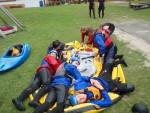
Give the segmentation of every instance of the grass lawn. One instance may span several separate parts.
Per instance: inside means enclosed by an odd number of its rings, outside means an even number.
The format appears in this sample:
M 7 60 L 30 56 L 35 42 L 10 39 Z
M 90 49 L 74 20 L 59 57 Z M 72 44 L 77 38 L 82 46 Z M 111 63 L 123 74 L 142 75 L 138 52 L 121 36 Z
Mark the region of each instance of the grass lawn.
M 95 19 L 89 18 L 87 4 L 71 5 L 66 5 L 49 7 L 35 8 L 9 9 L 10 12 L 26 27 L 24 31 L 20 31 L 10 35 L 7 35 L 7 39 L 0 38 L 0 55 L 2 55 L 7 48 L 12 45 L 20 43 L 26 43 L 30 44 L 31 48 L 31 53 L 28 59 L 20 66 L 8 72 L 0 73 L 0 89 L 1 87 L 0 96 L 0 113 L 20 113 L 20 111 L 17 111 L 11 102 L 11 100 L 20 94 L 22 90 L 28 86 L 32 76 L 34 75 L 36 69 L 40 64 L 41 60 L 46 54 L 47 48 L 50 42 L 54 40 L 58 39 L 64 42 L 69 42 L 75 40 L 80 40 L 80 33 L 79 31 L 81 26 L 88 25 L 97 28 L 103 23 L 106 22 L 118 23 L 132 21 L 146 21 L 150 22 L 150 9 L 137 10 L 137 11 L 128 8 L 128 4 L 116 4 L 106 3 L 105 15 L 104 19 L 98 18 Z M 150 108 L 150 98 L 149 100 L 150 89 L 149 91 L 150 86 L 149 82 L 150 78 L 150 71 L 149 67 L 144 67 L 144 62 L 145 58 L 142 54 L 137 51 L 131 50 L 125 46 L 126 44 L 116 40 L 115 36 L 113 36 L 119 50 L 118 53 L 123 53 L 126 60 L 129 66 L 128 68 L 123 67 L 126 79 L 126 81 L 135 85 L 136 89 L 133 93 L 128 94 L 124 96 L 122 100 L 105 110 L 104 113 L 130 113 L 131 107 L 133 104 L 138 102 L 145 103 Z M 28 106 L 29 100 L 26 100 L 24 104 L 28 109 L 23 113 L 31 113 L 34 109 Z M 4 18 L 11 24 L 11 22 L 1 11 L 0 14 Z M 98 5 L 96 3 L 96 17 L 97 15 L 97 9 Z M 0 25 L 2 22 L 0 19 Z

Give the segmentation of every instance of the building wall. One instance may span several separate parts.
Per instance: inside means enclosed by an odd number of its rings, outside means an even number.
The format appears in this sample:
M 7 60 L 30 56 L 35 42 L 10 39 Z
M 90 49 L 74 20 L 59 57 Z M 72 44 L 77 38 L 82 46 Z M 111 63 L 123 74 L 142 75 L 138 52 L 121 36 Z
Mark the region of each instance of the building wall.
M 25 7 L 39 7 L 40 5 L 39 4 L 39 0 L 15 0 L 17 1 L 7 2 L 0 2 L 1 5 L 6 4 L 25 4 Z

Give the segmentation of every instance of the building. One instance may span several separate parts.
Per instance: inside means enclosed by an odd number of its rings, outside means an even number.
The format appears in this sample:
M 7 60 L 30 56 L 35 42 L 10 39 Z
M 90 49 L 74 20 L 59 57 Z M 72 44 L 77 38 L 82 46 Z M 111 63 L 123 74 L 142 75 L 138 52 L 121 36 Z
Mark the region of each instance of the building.
M 44 2 L 42 1 L 44 0 L 0 0 L 0 5 L 4 5 L 8 4 L 6 5 L 13 4 L 25 4 L 23 5 L 27 8 L 32 7 L 40 7 L 40 1 Z M 9 1 L 9 2 L 8 3 L 8 1 Z

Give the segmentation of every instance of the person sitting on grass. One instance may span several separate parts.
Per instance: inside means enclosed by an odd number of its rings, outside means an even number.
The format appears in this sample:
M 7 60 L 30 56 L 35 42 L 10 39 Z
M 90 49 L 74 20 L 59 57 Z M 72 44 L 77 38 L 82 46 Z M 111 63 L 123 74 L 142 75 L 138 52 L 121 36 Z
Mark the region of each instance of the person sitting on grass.
M 75 90 L 79 93 L 71 95 L 70 99 L 70 103 L 73 105 L 79 104 L 83 103 L 88 102 L 95 104 L 101 107 L 107 107 L 111 105 L 112 103 L 112 102 L 108 94 L 108 92 L 115 92 L 119 94 L 130 93 L 128 92 L 133 92 L 135 88 L 133 84 L 123 83 L 121 83 L 117 80 L 112 80 L 112 73 L 113 67 L 120 63 L 119 61 L 115 61 L 112 59 L 110 59 L 103 65 L 102 70 L 99 76 L 91 78 L 89 77 L 82 79 L 82 81 L 76 82 L 75 82 L 74 86 Z
M 53 74 L 54 74 L 57 69 L 61 63 L 61 62 L 58 58 L 57 60 L 58 55 L 57 51 L 53 50 L 49 51 L 48 55 L 44 57 L 44 58 L 41 63 L 41 66 L 37 68 L 35 76 L 34 76 L 32 81 L 30 85 L 28 86 L 30 87 L 28 87 L 22 91 L 22 92 L 18 97 L 13 99 L 12 102 L 18 110 L 23 111 L 27 110 L 26 109 L 26 108 L 23 104 L 24 100 L 28 98 L 29 95 L 33 93 L 43 85 L 43 87 L 48 84 L 51 83 Z

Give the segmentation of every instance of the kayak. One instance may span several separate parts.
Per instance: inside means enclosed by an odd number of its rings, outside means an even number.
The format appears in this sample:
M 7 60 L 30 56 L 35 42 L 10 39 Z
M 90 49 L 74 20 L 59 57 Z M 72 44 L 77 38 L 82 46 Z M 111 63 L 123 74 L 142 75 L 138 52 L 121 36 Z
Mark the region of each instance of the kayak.
M 96 55 L 96 54 L 98 51 L 98 49 L 91 46 L 90 45 L 82 46 L 81 45 L 78 41 L 74 41 L 65 44 L 65 48 L 67 51 L 68 60 L 67 63 L 69 61 L 70 57 L 74 56 L 78 56 L 80 58 L 81 62 L 78 68 L 82 76 L 86 76 L 84 75 L 91 77 L 93 76 L 96 77 L 98 76 L 102 68 L 102 64 L 99 60 L 99 56 Z M 64 113 L 98 113 L 108 108 L 102 108 L 97 105 L 90 103 L 84 103 L 82 104 L 81 104 L 73 106 L 68 106 L 65 110 L 64 108 Z M 112 79 L 120 78 L 119 79 L 119 81 L 122 83 L 126 83 L 123 71 L 121 66 L 120 64 L 116 67 L 114 67 L 112 74 Z M 114 104 L 120 100 L 123 96 L 115 93 L 110 92 L 108 93 L 111 99 L 113 104 Z M 45 99 L 47 95 L 46 93 L 40 100 L 40 103 L 44 103 Z M 38 91 L 34 92 L 36 93 L 30 95 L 29 97 L 32 101 L 35 95 Z M 74 87 L 70 88 L 69 93 L 73 94 L 76 92 L 72 90 L 74 89 L 73 88 Z M 56 104 L 51 108 L 49 109 L 53 109 L 56 105 Z M 67 49 L 70 48 L 72 49 Z
M 7 49 L 1 57 L 0 60 L 0 72 L 4 71 L 9 70 L 18 66 L 22 64 L 28 57 L 30 53 L 30 46 L 26 43 L 22 44 L 17 44 L 12 46 Z

